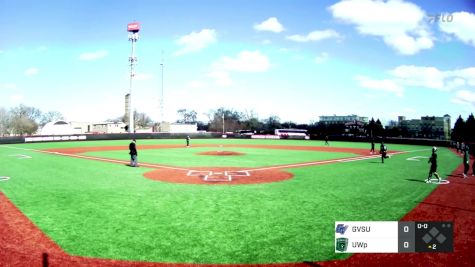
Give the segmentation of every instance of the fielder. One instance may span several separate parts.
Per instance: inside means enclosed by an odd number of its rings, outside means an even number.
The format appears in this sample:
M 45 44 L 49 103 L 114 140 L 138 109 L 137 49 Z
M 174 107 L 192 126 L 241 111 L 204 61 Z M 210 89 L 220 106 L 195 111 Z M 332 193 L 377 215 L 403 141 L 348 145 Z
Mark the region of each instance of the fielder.
M 468 145 L 466 145 L 464 146 L 463 155 L 464 155 L 463 159 L 464 169 L 463 178 L 467 178 L 469 176 L 467 176 L 469 169 L 470 165 L 469 167 L 470 160 L 469 149 Z
M 441 179 L 438 173 L 437 172 L 437 153 L 436 155 L 437 149 L 438 148 L 434 147 L 432 149 L 432 154 L 430 158 L 429 159 L 428 163 L 431 163 L 430 169 L 428 177 L 425 181 L 427 183 L 431 183 L 431 180 L 433 174 L 437 179 L 440 184 Z
M 384 163 L 384 159 L 390 157 L 387 154 L 387 146 L 383 143 L 385 142 L 381 142 L 380 149 L 381 159 L 382 163 Z

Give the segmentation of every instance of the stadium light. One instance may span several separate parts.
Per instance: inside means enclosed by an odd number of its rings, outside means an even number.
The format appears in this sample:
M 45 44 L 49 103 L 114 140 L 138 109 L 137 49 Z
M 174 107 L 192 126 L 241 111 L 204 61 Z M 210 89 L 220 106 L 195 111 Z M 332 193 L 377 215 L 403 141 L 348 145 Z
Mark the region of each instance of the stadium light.
M 133 79 L 135 75 L 135 66 L 137 61 L 137 57 L 135 55 L 135 43 L 138 41 L 139 37 L 138 33 L 140 29 L 140 25 L 137 21 L 132 23 L 127 24 L 127 31 L 129 32 L 128 36 L 128 40 L 131 41 L 132 45 L 131 56 L 129 57 L 130 67 L 130 73 L 129 96 L 129 128 L 128 126 L 129 133 L 133 133 L 135 132 L 134 127 L 134 117 L 132 97 L 132 89 Z

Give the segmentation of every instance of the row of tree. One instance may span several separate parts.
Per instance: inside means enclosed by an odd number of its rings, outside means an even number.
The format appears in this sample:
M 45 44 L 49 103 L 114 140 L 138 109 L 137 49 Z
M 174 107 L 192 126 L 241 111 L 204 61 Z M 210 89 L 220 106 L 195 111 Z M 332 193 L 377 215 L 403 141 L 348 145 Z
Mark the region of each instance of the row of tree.
M 475 142 L 475 118 L 473 114 L 470 114 L 467 119 L 468 120 L 462 120 L 464 119 L 460 116 L 459 116 L 454 125 L 454 127 L 451 135 L 451 139 L 455 141 L 464 142 Z
M 273 133 L 275 129 L 282 128 L 291 128 L 304 129 L 308 130 L 309 134 L 322 137 L 328 135 L 342 135 L 365 136 L 369 137 L 373 136 L 388 137 L 415 137 L 408 131 L 407 127 L 394 125 L 384 127 L 379 119 L 372 118 L 369 122 L 364 124 L 360 122 L 333 124 L 326 124 L 322 122 L 311 122 L 308 124 L 296 124 L 290 121 L 282 122 L 278 116 L 272 116 L 260 120 L 254 111 L 239 112 L 231 109 L 221 108 L 206 113 L 208 117 L 208 123 L 197 121 L 197 114 L 195 110 L 180 109 L 177 113 L 179 118 L 176 122 L 185 123 L 197 123 L 200 130 L 219 132 L 223 131 L 223 117 L 224 119 L 224 131 L 229 132 L 235 132 L 239 130 L 252 130 L 261 133 Z M 472 113 L 466 120 L 459 116 L 451 133 L 451 140 L 470 142 L 475 142 L 475 118 Z M 422 127 L 420 135 L 430 138 L 435 138 L 434 129 L 427 129 Z M 440 133 L 436 136 L 441 137 Z
M 39 128 L 44 126 L 48 122 L 64 119 L 61 113 L 56 111 L 49 111 L 44 113 L 37 108 L 24 105 L 19 105 L 8 110 L 0 106 L 0 136 L 13 135 L 30 135 L 36 133 Z
M 227 109 L 222 107 L 215 110 L 211 110 L 205 115 L 209 118 L 207 123 L 197 120 L 197 112 L 193 110 L 181 109 L 176 112 L 179 118 L 176 122 L 181 123 L 198 123 L 198 130 L 201 130 L 215 132 L 236 132 L 240 130 L 251 130 L 260 133 L 274 133 L 274 130 L 280 128 L 292 128 L 307 129 L 311 126 L 307 124 L 297 124 L 290 122 L 282 122 L 278 116 L 270 116 L 262 120 L 259 120 L 257 114 L 253 111 L 248 111 L 242 112 L 231 109 Z
M 297 124 L 290 121 L 282 122 L 278 116 L 273 115 L 263 119 L 259 119 L 256 112 L 247 110 L 242 112 L 222 107 L 214 110 L 211 110 L 206 114 L 209 122 L 197 121 L 197 112 L 193 110 L 181 109 L 177 110 L 178 123 L 198 123 L 198 130 L 217 132 L 236 132 L 240 130 L 251 130 L 258 133 L 269 134 L 273 134 L 275 129 L 286 128 L 307 129 L 310 135 L 319 136 L 349 134 L 357 136 L 410 137 L 405 133 L 405 129 L 396 126 L 384 127 L 379 119 L 372 118 L 369 123 L 363 124 L 360 122 L 341 124 L 327 124 L 320 122 L 311 122 L 308 124 Z M 37 108 L 24 105 L 20 105 L 7 110 L 4 108 L 0 107 L 0 136 L 11 135 L 30 135 L 35 133 L 48 122 L 65 119 L 60 112 L 54 111 L 43 112 Z M 475 142 L 475 118 L 472 113 L 466 120 L 459 116 L 451 133 L 451 139 L 456 141 Z M 139 128 L 149 127 L 155 124 L 147 114 L 135 111 L 134 116 L 135 125 Z M 127 123 L 128 117 L 126 115 L 108 121 Z

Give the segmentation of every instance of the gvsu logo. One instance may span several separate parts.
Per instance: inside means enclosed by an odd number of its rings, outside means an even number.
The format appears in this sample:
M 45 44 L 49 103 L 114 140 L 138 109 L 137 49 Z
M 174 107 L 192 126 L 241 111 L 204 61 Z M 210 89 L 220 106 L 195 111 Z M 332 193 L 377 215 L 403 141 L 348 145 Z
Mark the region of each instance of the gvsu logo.
M 343 235 L 346 231 L 348 227 L 348 225 L 340 224 L 338 224 L 336 228 L 336 233 L 339 233 Z

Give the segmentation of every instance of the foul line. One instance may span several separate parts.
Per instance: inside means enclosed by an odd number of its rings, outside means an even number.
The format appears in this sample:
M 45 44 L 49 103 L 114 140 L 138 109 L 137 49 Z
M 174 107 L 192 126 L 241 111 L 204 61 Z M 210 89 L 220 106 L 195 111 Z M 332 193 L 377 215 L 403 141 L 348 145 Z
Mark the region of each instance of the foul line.
M 88 159 L 107 162 L 125 164 L 129 163 L 129 161 L 119 160 L 97 157 L 65 153 L 57 152 L 42 150 L 25 148 L 21 148 L 8 146 L 0 146 L 1 147 L 17 149 L 22 150 L 31 151 L 41 153 L 64 156 L 77 158 Z M 153 164 L 145 163 L 140 163 L 139 165 L 141 166 L 153 168 L 165 168 L 177 170 L 187 171 L 188 169 L 177 167 Z
M 242 170 L 245 171 L 259 171 L 273 169 L 283 169 L 299 167 L 310 166 L 320 165 L 329 163 L 348 162 L 364 160 L 369 159 L 379 158 L 382 156 L 378 155 L 372 155 L 368 156 L 360 156 L 348 158 L 338 159 L 319 161 L 303 163 L 299 163 L 286 165 L 273 166 L 254 169 L 246 170 Z M 424 151 L 428 151 L 431 149 L 421 149 L 417 150 L 407 151 L 403 151 L 395 152 L 387 155 L 395 155 L 409 153 L 420 152 Z

